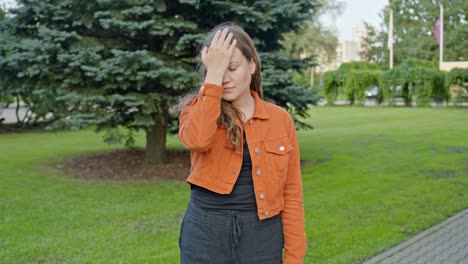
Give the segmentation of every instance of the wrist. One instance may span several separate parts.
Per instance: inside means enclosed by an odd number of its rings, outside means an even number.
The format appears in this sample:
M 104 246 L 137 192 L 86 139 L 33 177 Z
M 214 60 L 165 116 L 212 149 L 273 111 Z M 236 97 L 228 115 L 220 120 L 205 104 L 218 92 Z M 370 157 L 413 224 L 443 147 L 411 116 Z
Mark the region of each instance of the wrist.
M 223 79 L 224 75 L 224 72 L 218 73 L 220 72 L 209 71 L 205 77 L 205 78 L 204 82 L 207 83 L 216 84 L 214 85 L 222 86 Z

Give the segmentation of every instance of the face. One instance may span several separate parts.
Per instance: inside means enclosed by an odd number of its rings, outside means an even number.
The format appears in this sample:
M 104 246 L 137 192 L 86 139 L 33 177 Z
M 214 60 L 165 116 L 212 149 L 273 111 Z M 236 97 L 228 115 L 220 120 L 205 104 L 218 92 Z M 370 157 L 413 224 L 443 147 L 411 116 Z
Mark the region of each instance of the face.
M 249 62 L 247 59 L 237 47 L 235 49 L 231 58 L 230 64 L 224 75 L 223 80 L 223 84 L 224 92 L 222 98 L 227 101 L 235 103 L 241 101 L 250 96 L 250 92 L 251 76 L 255 71 L 256 64 L 252 58 Z

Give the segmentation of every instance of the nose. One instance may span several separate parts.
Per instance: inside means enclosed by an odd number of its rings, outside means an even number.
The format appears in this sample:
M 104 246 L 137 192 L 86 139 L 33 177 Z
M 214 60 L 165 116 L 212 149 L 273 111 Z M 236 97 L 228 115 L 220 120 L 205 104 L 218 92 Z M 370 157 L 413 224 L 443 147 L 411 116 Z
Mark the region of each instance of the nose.
M 231 75 L 229 70 L 226 70 L 225 74 L 224 72 L 223 80 L 223 84 L 227 83 L 231 81 Z

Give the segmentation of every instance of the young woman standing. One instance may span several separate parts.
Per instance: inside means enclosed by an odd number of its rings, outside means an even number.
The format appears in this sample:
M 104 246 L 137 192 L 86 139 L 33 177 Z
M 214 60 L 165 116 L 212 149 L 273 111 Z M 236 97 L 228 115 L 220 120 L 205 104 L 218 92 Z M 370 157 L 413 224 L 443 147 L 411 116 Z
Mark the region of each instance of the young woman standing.
M 179 242 L 181 264 L 226 264 L 233 263 L 250 264 L 274 264 L 278 263 L 293 264 L 303 263 L 306 247 L 302 185 L 298 142 L 295 127 L 292 119 L 286 111 L 275 105 L 262 100 L 261 75 L 261 65 L 259 57 L 251 39 L 243 29 L 231 23 L 224 23 L 215 27 L 208 35 L 201 52 L 203 82 L 199 90 L 181 100 L 179 105 L 180 117 L 179 138 L 184 145 L 191 150 L 191 172 L 186 181 L 191 185 L 191 197 L 181 227 Z

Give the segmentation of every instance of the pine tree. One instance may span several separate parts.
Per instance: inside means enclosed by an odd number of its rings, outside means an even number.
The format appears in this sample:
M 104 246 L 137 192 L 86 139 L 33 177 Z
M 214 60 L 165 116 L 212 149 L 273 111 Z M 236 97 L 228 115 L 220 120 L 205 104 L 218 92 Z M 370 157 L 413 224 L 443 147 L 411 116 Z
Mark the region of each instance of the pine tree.
M 18 0 L 18 9 L 12 10 L 12 17 L 1 30 L 13 37 L 0 41 L 0 84 L 5 84 L 6 89 L 18 89 L 23 91 L 24 96 L 33 94 L 39 98 L 37 104 L 44 111 L 53 113 L 54 127 L 61 127 L 78 129 L 93 125 L 99 130 L 106 130 L 106 141 L 133 143 L 133 132 L 143 129 L 146 133 L 146 161 L 154 163 L 164 163 L 166 159 L 166 132 L 176 126 L 176 119 L 169 116 L 168 110 L 177 97 L 198 86 L 200 81 L 195 65 L 198 61 L 197 51 L 207 32 L 216 25 L 225 21 L 232 21 L 240 25 L 253 37 L 262 58 L 265 98 L 289 109 L 300 126 L 308 126 L 296 117 L 306 117 L 308 106 L 317 100 L 309 94 L 307 87 L 293 84 L 291 80 L 296 71 L 310 64 L 310 59 L 291 59 L 281 48 L 279 42 L 283 33 L 295 30 L 303 20 L 312 18 L 313 11 L 316 6 L 314 1 L 225 1 L 203 0 L 107 0 L 89 1 L 67 0 Z

